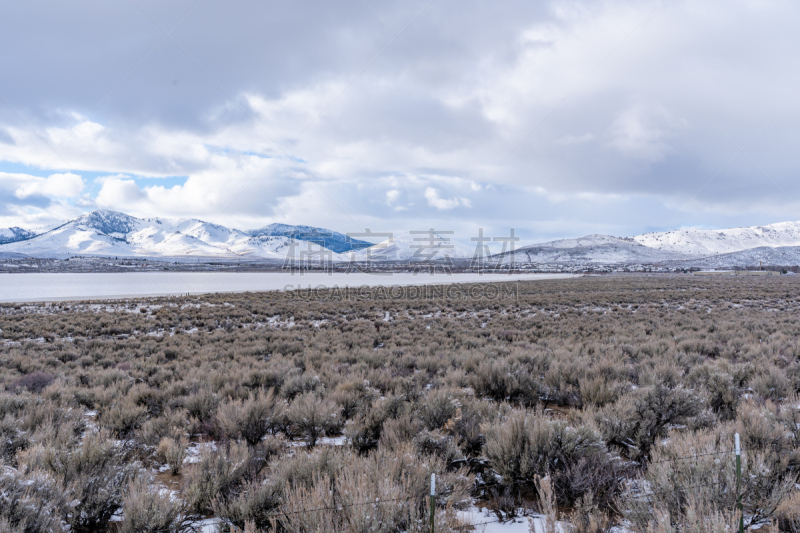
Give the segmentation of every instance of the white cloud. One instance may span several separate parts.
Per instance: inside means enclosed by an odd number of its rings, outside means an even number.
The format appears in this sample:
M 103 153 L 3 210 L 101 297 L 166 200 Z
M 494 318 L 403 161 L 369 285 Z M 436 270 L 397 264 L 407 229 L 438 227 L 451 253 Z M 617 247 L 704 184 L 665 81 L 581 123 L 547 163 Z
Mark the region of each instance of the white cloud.
M 598 228 L 681 223 L 750 225 L 793 216 L 791 199 L 800 193 L 793 142 L 800 105 L 793 97 L 799 74 L 787 67 L 800 40 L 792 25 L 800 14 L 800 5 L 783 0 L 766 3 L 680 0 L 656 6 L 646 0 L 614 0 L 599 3 L 579 0 L 553 3 L 465 4 L 458 10 L 434 3 L 383 53 L 391 38 L 364 7 L 315 5 L 323 15 L 309 17 L 289 3 L 280 7 L 280 16 L 262 19 L 251 14 L 264 6 L 245 3 L 234 9 L 207 5 L 176 36 L 222 87 L 224 93 L 199 70 L 160 48 L 81 125 L 85 114 L 148 53 L 163 36 L 144 33 L 124 16 L 126 7 L 114 4 L 107 12 L 69 11 L 57 3 L 49 4 L 52 17 L 31 28 L 24 3 L 9 13 L 9 32 L 0 36 L 0 46 L 11 47 L 15 32 L 35 33 L 34 42 L 64 46 L 59 63 L 36 47 L 25 48 L 15 60 L 0 56 L 0 67 L 10 80 L 4 89 L 26 119 L 0 108 L 0 172 L 24 165 L 56 173 L 47 178 L 30 178 L 0 209 L 2 220 L 13 224 L 102 206 L 141 215 L 190 216 L 251 227 L 274 221 L 330 225 L 339 230 L 358 225 L 424 227 L 447 213 L 449 223 L 467 226 L 477 213 L 494 224 L 548 224 L 591 215 Z M 381 15 L 403 27 L 419 11 L 408 2 L 383 2 Z M 112 175 L 98 181 L 98 199 L 78 175 L 89 171 Z M 63 40 L 64 20 L 98 30 Z M 648 198 L 647 206 L 623 212 L 617 207 L 631 198 Z M 24 178 L 0 178 L 0 192 L 11 193 Z M 137 178 L 185 177 L 185 183 L 169 186 Z M 164 17 L 184 17 L 178 5 L 165 8 Z M 106 69 L 108 54 L 120 56 L 119 68 Z M 746 153 L 726 167 L 722 166 L 741 145 Z M 65 84 L 42 83 L 41 71 Z M 255 19 L 270 31 L 251 31 Z M 120 21 L 112 33 L 108 20 Z M 219 39 L 209 42 L 209 27 Z
M 105 204 L 107 208 L 116 209 L 120 209 L 118 206 L 134 207 L 139 202 L 146 199 L 147 195 L 143 193 L 139 187 L 133 180 L 121 179 L 118 177 L 109 177 L 102 182 L 102 186 L 98 194 L 99 200 L 98 204 L 102 205 Z
M 658 106 L 638 104 L 627 109 L 619 114 L 612 127 L 612 138 L 611 145 L 626 155 L 654 162 L 663 160 L 668 154 L 672 153 L 676 150 L 669 143 L 669 138 L 675 136 L 678 132 L 686 127 L 686 121 L 673 118 L 667 111 Z
M 84 189 L 85 183 L 81 176 L 71 173 L 65 173 L 63 174 L 52 174 L 46 178 L 32 177 L 27 177 L 24 181 L 20 183 L 15 193 L 18 198 L 25 198 L 34 195 L 42 195 L 57 198 L 68 198 L 78 196 Z
M 439 193 L 434 187 L 426 187 L 424 195 L 429 206 L 437 209 L 441 211 L 446 211 L 451 210 L 460 205 L 467 207 L 471 207 L 471 203 L 468 198 L 462 197 L 458 198 L 444 199 L 439 197 Z

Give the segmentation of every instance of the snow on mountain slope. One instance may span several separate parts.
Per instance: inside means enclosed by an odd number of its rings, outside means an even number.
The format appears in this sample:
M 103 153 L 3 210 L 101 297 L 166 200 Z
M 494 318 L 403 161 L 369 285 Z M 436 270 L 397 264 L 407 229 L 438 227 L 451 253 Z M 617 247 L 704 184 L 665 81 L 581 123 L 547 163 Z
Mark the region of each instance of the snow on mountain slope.
M 215 259 L 268 259 L 283 260 L 289 247 L 290 238 L 281 236 L 253 236 L 238 230 L 194 219 L 176 219 L 154 218 L 142 219 L 111 211 L 95 211 L 63 224 L 31 239 L 0 245 L 0 252 L 19 253 L 33 257 L 64 258 L 77 255 L 128 257 L 163 257 L 167 258 L 188 256 Z
M 0 228 L 0 245 L 19 241 L 29 239 L 36 236 L 35 232 L 16 227 L 9 228 Z
M 525 263 L 558 264 L 647 264 L 687 258 L 687 255 L 671 251 L 656 250 L 642 245 L 630 239 L 621 238 L 605 235 L 592 235 L 587 237 L 560 240 L 517 248 L 513 255 L 514 261 Z M 507 260 L 512 256 L 511 251 L 504 254 L 495 256 Z
M 341 253 L 360 249 L 372 246 L 374 243 L 352 238 L 340 233 L 325 229 L 299 225 L 297 226 L 282 224 L 271 224 L 262 228 L 247 231 L 246 234 L 256 237 L 269 236 L 276 237 L 280 236 L 285 237 L 292 237 L 299 240 L 310 241 L 336 253 Z
M 764 246 L 741 251 L 715 255 L 703 258 L 678 263 L 677 266 L 685 268 L 695 267 L 704 269 L 709 268 L 755 267 L 760 265 L 769 266 L 793 266 L 800 265 L 800 246 L 772 247 Z
M 336 261 L 358 260 L 397 261 L 452 258 L 469 260 L 475 252 L 474 245 L 461 243 L 451 234 L 435 234 L 432 242 L 427 234 L 400 233 L 377 245 L 320 228 L 274 224 L 256 230 L 242 231 L 195 219 L 137 218 L 119 212 L 101 210 L 90 213 L 54 227 L 33 231 L 16 228 L 0 229 L 0 255 L 19 254 L 32 257 L 63 258 L 79 255 L 170 258 L 191 257 L 210 259 L 271 259 L 275 260 L 315 258 Z M 750 266 L 759 264 L 791 265 L 800 263 L 800 222 L 786 222 L 765 226 L 719 230 L 680 230 L 621 238 L 601 234 L 518 247 L 513 256 L 516 262 L 553 264 L 649 264 L 669 262 L 700 266 Z M 499 257 L 509 261 L 511 254 L 507 252 Z
M 783 222 L 770 225 L 717 230 L 679 230 L 656 233 L 647 233 L 632 238 L 637 242 L 645 246 L 659 250 L 677 252 L 694 255 L 700 257 L 728 253 L 760 247 L 800 246 L 800 222 Z

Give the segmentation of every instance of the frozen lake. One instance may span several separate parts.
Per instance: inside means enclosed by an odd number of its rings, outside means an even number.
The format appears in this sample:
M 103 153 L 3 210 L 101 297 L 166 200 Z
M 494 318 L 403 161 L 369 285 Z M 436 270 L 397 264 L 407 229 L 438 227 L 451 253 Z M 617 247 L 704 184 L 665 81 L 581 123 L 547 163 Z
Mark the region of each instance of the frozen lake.
M 352 274 L 315 272 L 299 274 L 276 272 L 253 273 L 249 272 L 143 272 L 139 273 L 42 273 L 0 274 L 0 302 L 13 302 L 99 299 L 227 292 L 237 292 L 303 289 L 323 287 L 401 286 L 460 283 L 487 283 L 569 278 L 575 276 L 568 274 L 434 274 L 393 273 L 389 275 L 357 273 Z

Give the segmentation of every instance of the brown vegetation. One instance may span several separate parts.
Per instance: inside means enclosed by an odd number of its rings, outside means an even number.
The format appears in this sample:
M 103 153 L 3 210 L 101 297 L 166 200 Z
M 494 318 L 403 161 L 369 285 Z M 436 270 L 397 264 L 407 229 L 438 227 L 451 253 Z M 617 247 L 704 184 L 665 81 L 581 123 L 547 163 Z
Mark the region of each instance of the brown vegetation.
M 439 478 L 437 531 L 464 531 L 456 511 L 482 501 L 502 517 L 541 507 L 550 522 L 567 519 L 574 531 L 605 531 L 618 522 L 635 531 L 723 531 L 737 520 L 732 434 L 740 432 L 744 451 L 742 488 L 745 525 L 799 532 L 800 393 L 800 281 L 793 278 L 701 278 L 688 276 L 593 278 L 522 283 L 491 298 L 469 299 L 467 291 L 440 293 L 435 298 L 391 299 L 387 293 L 341 299 L 341 293 L 318 291 L 310 298 L 273 293 L 149 299 L 112 302 L 0 306 L 0 531 L 107 531 L 112 515 L 123 513 L 119 531 L 189 531 L 193 521 L 213 515 L 222 531 L 426 531 L 429 474 Z M 152 476 L 161 471 L 173 480 L 168 487 Z

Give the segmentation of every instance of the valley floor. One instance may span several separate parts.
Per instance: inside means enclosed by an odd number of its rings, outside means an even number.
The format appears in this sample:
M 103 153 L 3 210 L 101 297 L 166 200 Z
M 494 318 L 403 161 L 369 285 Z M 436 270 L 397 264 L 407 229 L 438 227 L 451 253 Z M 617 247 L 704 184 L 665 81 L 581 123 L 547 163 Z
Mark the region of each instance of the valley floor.
M 23 531 L 192 531 L 355 531 L 428 532 L 430 475 L 437 477 L 436 531 L 670 531 L 724 531 L 737 523 L 735 504 L 741 494 L 746 529 L 797 531 L 800 526 L 800 320 L 800 278 L 789 276 L 641 276 L 586 277 L 509 283 L 495 294 L 440 291 L 434 298 L 410 298 L 408 293 L 267 292 L 78 302 L 0 304 L 0 530 Z M 734 433 L 741 435 L 743 478 L 737 483 L 733 447 Z

